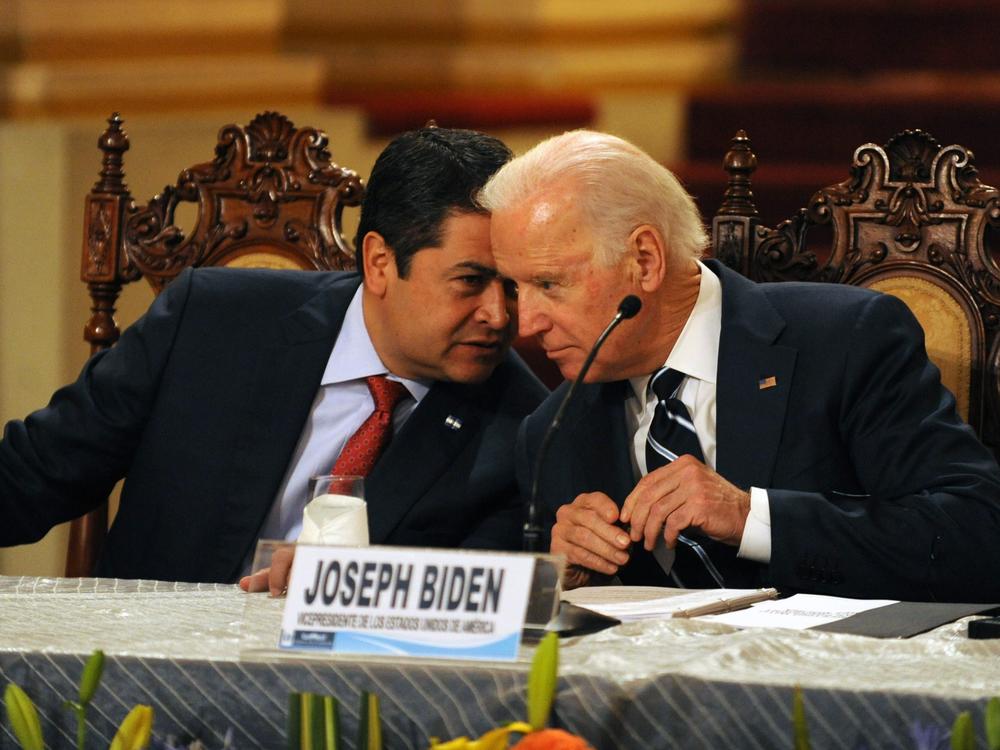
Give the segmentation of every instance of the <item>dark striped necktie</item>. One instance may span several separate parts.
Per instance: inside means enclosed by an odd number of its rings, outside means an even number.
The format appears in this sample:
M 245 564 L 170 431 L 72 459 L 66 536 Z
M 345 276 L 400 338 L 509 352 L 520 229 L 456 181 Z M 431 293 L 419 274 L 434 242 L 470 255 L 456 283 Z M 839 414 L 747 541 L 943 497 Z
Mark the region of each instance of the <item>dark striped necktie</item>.
M 648 386 L 656 396 L 657 402 L 646 442 L 647 473 L 674 461 L 678 456 L 690 454 L 704 463 L 704 456 L 689 412 L 677 395 L 684 373 L 665 367 L 653 374 Z M 685 579 L 691 587 L 724 587 L 723 578 L 703 547 L 689 535 L 681 534 L 678 540 L 677 553 L 669 574 L 677 586 L 684 586 Z

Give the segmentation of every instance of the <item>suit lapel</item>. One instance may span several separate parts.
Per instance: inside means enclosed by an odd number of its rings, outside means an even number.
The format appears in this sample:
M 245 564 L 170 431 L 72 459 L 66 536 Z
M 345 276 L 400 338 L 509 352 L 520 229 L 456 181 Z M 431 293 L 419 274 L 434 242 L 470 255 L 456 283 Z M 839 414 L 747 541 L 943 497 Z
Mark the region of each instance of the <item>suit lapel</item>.
M 575 494 L 600 488 L 620 505 L 636 484 L 628 451 L 631 440 L 625 425 L 624 406 L 628 385 L 624 380 L 609 383 L 581 386 L 578 401 L 563 423 L 562 451 L 563 459 L 561 467 L 550 467 L 542 471 L 563 472 L 570 485 L 569 492 Z M 563 501 L 572 502 L 572 496 Z
M 305 304 L 286 317 L 275 321 L 269 335 L 262 335 L 261 352 L 247 391 L 246 408 L 235 425 L 236 449 L 232 462 L 231 490 L 226 500 L 224 524 L 215 553 L 224 576 L 234 577 L 271 507 L 316 395 L 320 380 L 350 301 L 360 282 L 354 275 L 340 278 L 321 290 Z
M 490 397 L 482 388 L 446 382 L 436 382 L 392 440 L 366 481 L 366 498 L 369 504 L 369 527 L 371 543 L 383 543 L 415 504 L 477 434 L 482 416 L 476 403 L 490 403 Z
M 721 278 L 723 294 L 722 329 L 719 351 L 717 398 L 717 471 L 739 487 L 769 487 L 777 457 L 793 375 L 797 350 L 775 343 L 786 323 L 770 303 L 761 288 L 713 261 L 706 263 Z

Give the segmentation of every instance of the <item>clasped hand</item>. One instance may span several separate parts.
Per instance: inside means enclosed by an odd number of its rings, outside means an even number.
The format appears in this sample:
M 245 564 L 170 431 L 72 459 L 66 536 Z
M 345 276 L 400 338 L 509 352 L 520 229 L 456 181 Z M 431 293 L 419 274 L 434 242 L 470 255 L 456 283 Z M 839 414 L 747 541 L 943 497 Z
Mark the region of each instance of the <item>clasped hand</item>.
M 686 455 L 644 476 L 628 496 L 620 510 L 612 499 L 602 492 L 584 493 L 558 510 L 552 531 L 551 552 L 565 554 L 568 564 L 563 583 L 567 589 L 587 584 L 593 572 L 612 576 L 629 561 L 631 544 L 641 542 L 645 550 L 652 551 L 661 535 L 670 549 L 676 545 L 678 535 L 688 528 L 695 528 L 711 538 L 734 546 L 740 544 L 750 508 L 750 496 L 694 457 Z

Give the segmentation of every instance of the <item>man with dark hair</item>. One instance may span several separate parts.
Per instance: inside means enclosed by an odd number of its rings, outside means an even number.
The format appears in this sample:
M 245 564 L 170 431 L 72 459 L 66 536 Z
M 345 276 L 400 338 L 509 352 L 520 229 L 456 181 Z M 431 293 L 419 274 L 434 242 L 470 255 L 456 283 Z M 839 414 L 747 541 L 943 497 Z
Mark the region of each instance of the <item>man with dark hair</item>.
M 356 237 L 357 267 L 363 268 L 363 239 L 370 232 L 378 232 L 393 249 L 400 277 L 407 278 L 412 256 L 421 248 L 439 246 L 444 221 L 451 212 L 483 213 L 474 198 L 484 183 L 483 175 L 489 176 L 513 156 L 499 140 L 489 139 L 489 148 L 485 147 L 484 136 L 474 131 L 426 128 L 403 134 L 390 143 L 379 156 L 367 184 L 367 191 Z
M 508 349 L 516 324 L 513 303 L 498 279 L 489 246 L 489 216 L 474 203 L 474 193 L 511 155 L 501 141 L 475 132 L 432 128 L 403 134 L 376 161 L 368 185 L 357 243 L 359 274 L 222 269 L 186 270 L 113 348 L 90 359 L 77 382 L 57 392 L 48 407 L 7 425 L 0 447 L 0 544 L 36 541 L 53 525 L 87 512 L 124 476 L 121 503 L 96 573 L 107 576 L 230 582 L 247 570 L 257 538 L 297 538 L 310 477 L 330 472 L 348 441 L 379 405 L 382 393 L 392 392 L 391 438 L 365 479 L 371 542 L 381 544 L 501 548 L 518 546 L 521 515 L 514 479 L 512 449 L 518 424 L 542 399 L 546 390 Z

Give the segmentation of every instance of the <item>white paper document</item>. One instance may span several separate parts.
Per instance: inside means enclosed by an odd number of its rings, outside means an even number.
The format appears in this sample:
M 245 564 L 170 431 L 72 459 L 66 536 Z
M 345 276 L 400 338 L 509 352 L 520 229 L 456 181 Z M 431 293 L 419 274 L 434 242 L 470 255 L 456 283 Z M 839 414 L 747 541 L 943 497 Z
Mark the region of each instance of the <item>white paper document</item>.
M 818 595 L 798 594 L 785 599 L 762 602 L 742 610 L 713 615 L 703 618 L 738 627 L 765 627 L 795 629 L 806 629 L 843 619 L 873 609 L 898 603 L 894 600 L 867 600 Z
M 776 589 L 718 589 L 692 590 L 652 587 L 602 586 L 581 588 L 563 592 L 562 599 L 579 606 L 624 621 L 677 617 L 692 617 L 715 612 L 724 612 L 748 606 L 752 603 L 774 598 L 777 594 Z

